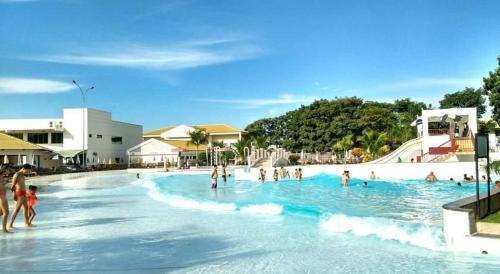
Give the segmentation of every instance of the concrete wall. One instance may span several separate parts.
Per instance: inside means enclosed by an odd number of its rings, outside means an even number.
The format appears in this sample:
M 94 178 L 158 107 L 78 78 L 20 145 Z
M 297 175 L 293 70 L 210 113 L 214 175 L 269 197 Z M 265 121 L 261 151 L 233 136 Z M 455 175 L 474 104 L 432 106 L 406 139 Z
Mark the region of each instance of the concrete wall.
M 473 196 L 443 205 L 443 230 L 448 246 L 453 250 L 478 253 L 485 251 L 489 254 L 500 255 L 500 238 L 496 237 L 490 237 L 480 234 L 474 234 L 477 232 L 476 215 L 476 196 Z M 500 190 L 491 190 L 491 213 L 500 210 Z M 480 198 L 479 207 L 483 216 L 487 215 L 486 209 L 487 203 L 486 193 L 481 193 Z
M 474 162 L 461 162 L 449 163 L 445 163 L 399 163 L 377 164 L 364 164 L 342 165 L 318 165 L 296 166 L 290 166 L 286 167 L 292 175 L 295 168 L 302 168 L 304 177 L 314 176 L 323 173 L 336 175 L 340 176 L 344 170 L 349 170 L 352 178 L 368 179 L 372 170 L 376 175 L 380 179 L 394 180 L 395 179 L 424 179 L 428 173 L 432 170 L 439 180 L 448 180 L 453 177 L 456 180 L 463 178 L 463 174 L 475 174 L 475 166 Z M 235 178 L 238 180 L 246 180 L 257 181 L 258 177 L 259 168 L 252 168 L 250 172 L 247 172 L 243 168 L 235 170 Z M 485 175 L 484 169 L 480 167 L 480 176 Z M 272 174 L 273 168 L 266 168 L 268 174 Z

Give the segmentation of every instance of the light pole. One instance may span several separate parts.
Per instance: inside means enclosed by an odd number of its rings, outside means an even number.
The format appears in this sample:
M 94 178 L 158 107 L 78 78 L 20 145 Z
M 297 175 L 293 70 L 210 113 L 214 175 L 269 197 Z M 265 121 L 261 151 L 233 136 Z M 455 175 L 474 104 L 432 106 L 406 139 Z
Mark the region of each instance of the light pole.
M 84 92 L 82 89 L 75 80 L 72 80 L 72 83 L 76 85 L 79 89 L 81 93 L 82 97 L 83 104 L 82 111 L 82 138 L 83 136 L 82 143 L 82 147 L 83 165 L 85 169 L 87 167 L 85 151 L 85 141 L 86 137 L 85 130 L 85 113 L 86 99 L 86 95 L 89 90 L 93 90 L 94 88 L 94 86 L 92 86 L 88 87 Z

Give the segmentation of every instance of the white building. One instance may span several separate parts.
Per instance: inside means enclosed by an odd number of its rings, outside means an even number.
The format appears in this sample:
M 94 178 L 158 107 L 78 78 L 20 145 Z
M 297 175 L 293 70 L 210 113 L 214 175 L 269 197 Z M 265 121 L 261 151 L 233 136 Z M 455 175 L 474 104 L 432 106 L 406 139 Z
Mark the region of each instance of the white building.
M 478 127 L 477 112 L 476 108 L 451 108 L 445 109 L 422 110 L 422 115 L 413 122 L 411 126 L 416 126 L 417 130 L 417 138 L 408 141 L 392 152 L 372 162 L 373 163 L 419 162 L 465 162 L 474 160 L 474 141 L 478 131 Z
M 472 154 L 474 151 L 474 136 L 476 136 L 478 131 L 477 116 L 477 112 L 476 108 L 450 108 L 446 109 L 423 110 L 421 118 L 422 120 L 422 146 L 423 154 L 445 154 L 451 152 L 465 154 Z
M 174 166 L 178 166 L 182 163 L 192 164 L 198 156 L 208 155 L 209 151 L 214 149 L 213 157 L 218 160 L 218 155 L 230 150 L 231 144 L 241 141 L 244 131 L 235 127 L 223 124 L 212 124 L 210 125 L 192 125 L 194 126 L 181 125 L 163 128 L 144 132 L 144 142 L 129 149 L 130 163 L 135 164 Z M 190 143 L 190 133 L 197 129 L 202 129 L 207 135 L 207 143 L 197 147 Z
M 94 165 L 100 163 L 127 163 L 127 149 L 142 142 L 142 126 L 126 123 L 114 121 L 112 119 L 111 113 L 94 109 L 71 108 L 63 110 L 63 117 L 50 119 L 0 119 L 0 132 L 2 132 L 37 145 L 47 148 L 66 158 L 66 162 L 70 162 L 83 163 L 83 151 L 86 155 L 87 165 Z
M 235 127 L 229 125 L 221 124 L 212 124 L 208 125 L 192 125 L 194 126 L 181 125 L 153 130 L 144 132 L 144 139 L 147 140 L 153 138 L 157 139 L 170 140 L 190 140 L 189 133 L 197 129 L 201 129 L 205 131 L 208 135 L 208 143 L 209 145 L 215 142 L 222 142 L 226 146 L 241 140 L 244 133 L 244 131 Z

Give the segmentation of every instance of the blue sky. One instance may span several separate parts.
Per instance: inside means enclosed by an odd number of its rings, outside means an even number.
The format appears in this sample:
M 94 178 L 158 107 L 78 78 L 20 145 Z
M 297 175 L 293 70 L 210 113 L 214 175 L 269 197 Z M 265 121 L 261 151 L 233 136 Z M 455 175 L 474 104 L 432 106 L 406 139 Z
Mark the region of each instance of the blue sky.
M 81 96 L 70 80 L 76 79 L 84 88 L 94 84 L 96 88 L 87 97 L 89 107 L 112 111 L 114 119 L 141 124 L 147 129 L 179 124 L 226 123 L 242 127 L 259 118 L 275 116 L 319 98 L 333 98 L 337 96 L 358 96 L 366 99 L 390 101 L 396 98 L 410 98 L 436 104 L 445 93 L 461 90 L 466 86 L 479 87 L 483 76 L 497 65 L 496 57 L 500 54 L 500 1 L 455 0 L 403 1 L 273 1 L 168 1 L 0 0 L 0 118 L 61 117 L 63 107 L 81 107 Z

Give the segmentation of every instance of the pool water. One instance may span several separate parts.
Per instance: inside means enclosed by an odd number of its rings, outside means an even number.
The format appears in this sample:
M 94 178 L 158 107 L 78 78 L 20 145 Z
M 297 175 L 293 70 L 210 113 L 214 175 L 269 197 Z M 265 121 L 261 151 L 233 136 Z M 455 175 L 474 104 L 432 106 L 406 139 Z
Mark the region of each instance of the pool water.
M 0 271 L 34 272 L 39 271 L 52 272 L 125 273 L 163 273 L 167 272 L 192 273 L 301 273 L 305 272 L 320 273 L 496 273 L 500 267 L 500 258 L 476 254 L 454 253 L 447 250 L 442 231 L 442 204 L 475 194 L 475 184 L 464 184 L 460 187 L 448 182 L 428 183 L 421 181 L 368 181 L 368 187 L 363 187 L 363 181 L 353 179 L 348 187 L 341 187 L 339 177 L 324 174 L 298 181 L 290 180 L 261 183 L 229 179 L 227 183 L 220 182 L 217 191 L 211 190 L 209 175 L 175 175 L 145 174 L 138 180 L 131 174 L 118 175 L 82 178 L 58 182 L 42 188 L 39 197 L 37 227 L 30 229 L 19 228 L 11 235 L 0 235 Z

